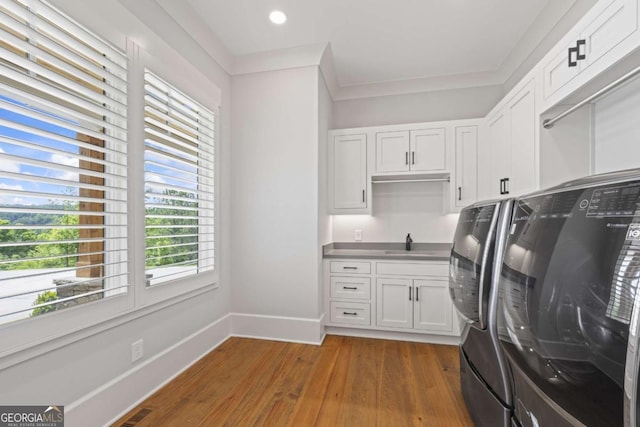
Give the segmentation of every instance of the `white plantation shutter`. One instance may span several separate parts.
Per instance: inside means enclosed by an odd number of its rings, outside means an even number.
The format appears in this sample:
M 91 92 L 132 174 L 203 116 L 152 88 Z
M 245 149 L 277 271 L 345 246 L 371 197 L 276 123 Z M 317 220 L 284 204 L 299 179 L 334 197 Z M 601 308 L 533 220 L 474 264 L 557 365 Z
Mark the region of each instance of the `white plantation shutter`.
M 42 0 L 7 0 L 0 2 L 0 238 L 0 323 L 128 292 L 127 249 L 127 144 L 126 140 L 127 92 L 127 59 L 125 53 L 105 42 Z M 52 298 L 52 292 L 57 299 L 33 304 L 38 296 Z
M 214 270 L 214 113 L 146 69 L 145 77 L 145 172 L 146 270 L 149 284 L 153 285 L 171 280 Z

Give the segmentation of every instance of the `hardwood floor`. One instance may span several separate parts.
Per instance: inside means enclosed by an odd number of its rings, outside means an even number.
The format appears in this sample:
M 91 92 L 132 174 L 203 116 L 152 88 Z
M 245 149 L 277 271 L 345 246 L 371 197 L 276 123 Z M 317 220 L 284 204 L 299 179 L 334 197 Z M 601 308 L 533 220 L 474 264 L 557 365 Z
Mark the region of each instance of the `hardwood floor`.
M 459 387 L 458 347 L 405 342 L 334 336 L 328 336 L 322 346 L 317 346 L 238 338 L 231 338 L 119 420 L 114 426 L 297 426 L 472 426 Z

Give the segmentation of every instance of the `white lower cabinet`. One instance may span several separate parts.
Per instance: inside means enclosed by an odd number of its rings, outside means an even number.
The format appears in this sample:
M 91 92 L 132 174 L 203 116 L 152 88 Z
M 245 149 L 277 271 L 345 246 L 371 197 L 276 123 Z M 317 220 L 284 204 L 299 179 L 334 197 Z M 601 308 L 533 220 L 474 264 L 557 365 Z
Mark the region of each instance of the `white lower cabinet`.
M 370 304 L 364 303 L 345 302 L 337 301 L 332 301 L 330 305 L 331 315 L 331 322 L 348 324 L 351 325 L 371 325 Z
M 413 302 L 412 298 L 413 286 L 413 282 L 411 279 L 383 278 L 376 279 L 377 301 L 377 307 L 376 326 L 383 326 L 401 328 L 413 328 Z
M 376 282 L 377 286 L 377 305 L 376 326 L 419 329 L 442 332 L 451 332 L 453 325 L 453 316 L 448 291 L 448 282 L 443 280 L 432 280 L 401 278 L 378 278 Z
M 429 280 L 414 280 L 414 285 L 415 293 L 413 327 L 417 329 L 445 332 L 453 332 L 453 314 L 448 287 L 448 281 L 431 279 Z
M 355 328 L 393 332 L 391 331 L 435 335 L 459 338 L 459 330 L 457 320 L 448 290 L 448 263 L 441 261 L 413 261 L 409 262 L 380 260 L 340 260 L 324 260 L 325 288 L 325 306 L 328 312 L 327 326 Z

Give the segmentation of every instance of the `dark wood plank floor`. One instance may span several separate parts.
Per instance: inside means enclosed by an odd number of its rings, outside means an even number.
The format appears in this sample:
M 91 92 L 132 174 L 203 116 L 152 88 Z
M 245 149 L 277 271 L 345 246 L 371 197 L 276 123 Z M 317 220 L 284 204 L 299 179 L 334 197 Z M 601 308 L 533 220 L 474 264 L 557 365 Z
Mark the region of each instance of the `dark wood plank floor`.
M 119 420 L 114 426 L 350 426 L 472 426 L 471 421 L 464 404 L 459 385 L 458 347 L 394 341 L 332 336 L 328 336 L 322 346 L 317 346 L 239 338 L 231 338 Z

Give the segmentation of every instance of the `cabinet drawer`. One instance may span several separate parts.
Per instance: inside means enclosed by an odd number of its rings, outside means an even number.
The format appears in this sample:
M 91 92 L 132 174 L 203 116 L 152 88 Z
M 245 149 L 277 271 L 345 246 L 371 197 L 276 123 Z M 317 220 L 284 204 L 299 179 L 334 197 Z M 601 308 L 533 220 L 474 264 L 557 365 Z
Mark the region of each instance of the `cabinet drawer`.
M 365 300 L 369 300 L 371 296 L 371 279 L 367 277 L 339 277 L 333 276 L 330 278 L 331 286 L 331 298 L 358 299 Z
M 331 323 L 339 323 L 361 325 L 371 325 L 370 314 L 370 304 L 366 303 L 342 302 L 331 301 Z
M 330 269 L 331 273 L 352 273 L 371 274 L 371 262 L 345 261 L 331 261 L 331 267 Z
M 401 263 L 379 262 L 377 264 L 377 275 L 391 275 L 414 276 L 441 276 L 448 277 L 449 271 L 449 264 L 444 262 L 420 263 Z

